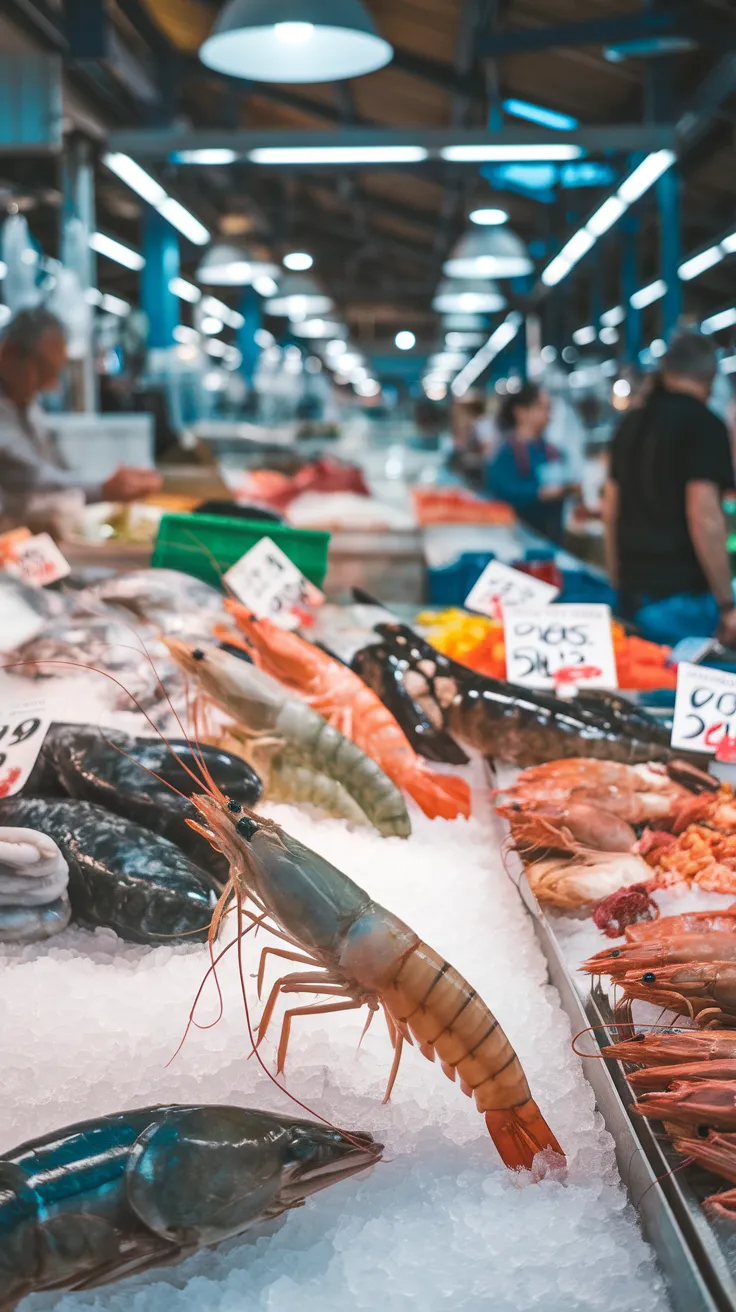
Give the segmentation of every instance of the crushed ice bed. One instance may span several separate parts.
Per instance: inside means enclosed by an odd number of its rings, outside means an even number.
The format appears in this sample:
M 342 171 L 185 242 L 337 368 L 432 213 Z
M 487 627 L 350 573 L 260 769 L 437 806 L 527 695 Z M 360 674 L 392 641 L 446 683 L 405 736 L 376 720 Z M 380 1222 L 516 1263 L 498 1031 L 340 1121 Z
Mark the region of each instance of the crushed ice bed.
M 358 1049 L 364 1015 L 355 1012 L 295 1019 L 287 1058 L 286 1085 L 302 1102 L 344 1128 L 368 1130 L 385 1144 L 385 1160 L 370 1173 L 333 1186 L 275 1224 L 168 1268 L 84 1294 L 37 1295 L 23 1302 L 21 1312 L 242 1312 L 322 1312 L 326 1309 L 527 1312 L 659 1312 L 669 1307 L 663 1281 L 618 1177 L 613 1147 L 570 1041 L 570 1029 L 521 901 L 504 867 L 488 805 L 479 787 L 472 822 L 428 821 L 414 809 L 412 840 L 383 839 L 372 831 L 350 831 L 341 821 L 317 821 L 290 807 L 271 807 L 269 814 L 351 876 L 409 923 L 467 977 L 499 1018 L 522 1060 L 534 1097 L 568 1155 L 568 1168 L 539 1180 L 504 1170 L 474 1104 L 415 1048 L 406 1047 L 391 1103 L 380 1105 L 392 1059 L 388 1033 L 378 1017 Z M 170 1065 L 208 961 L 203 947 L 147 949 L 123 945 L 112 934 L 71 929 L 45 946 L 0 949 L 0 1151 L 82 1118 L 161 1101 L 233 1103 L 302 1114 L 249 1057 L 248 1036 L 233 961 L 226 957 L 220 972 L 226 1011 L 217 1027 L 191 1032 L 181 1052 Z M 266 936 L 245 939 L 249 971 L 254 972 Z M 272 1065 L 282 1005 L 262 1052 Z M 217 999 L 207 991 L 199 1019 L 214 1019 Z M 255 980 L 249 980 L 256 1015 Z

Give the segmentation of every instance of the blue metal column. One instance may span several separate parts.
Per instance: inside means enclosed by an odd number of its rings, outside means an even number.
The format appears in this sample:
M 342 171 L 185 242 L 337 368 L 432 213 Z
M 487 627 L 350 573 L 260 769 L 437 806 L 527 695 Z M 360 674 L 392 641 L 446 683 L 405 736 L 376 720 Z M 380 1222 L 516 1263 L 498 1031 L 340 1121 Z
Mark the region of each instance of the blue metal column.
M 626 312 L 624 346 L 624 359 L 628 362 L 638 365 L 641 346 L 641 312 L 631 306 L 630 299 L 639 286 L 638 236 L 639 230 L 639 220 L 630 214 L 623 217 L 620 224 L 621 234 L 621 285 L 622 303 Z
M 146 314 L 149 322 L 148 349 L 167 349 L 175 343 L 174 330 L 179 324 L 179 300 L 170 290 L 169 284 L 171 279 L 178 276 L 180 264 L 178 236 L 174 228 L 155 210 L 147 206 L 144 218 L 143 251 L 146 262 L 141 274 L 140 292 L 142 308 Z
M 662 334 L 666 341 L 676 328 L 682 309 L 682 290 L 678 271 L 681 260 L 680 193 L 680 178 L 676 163 L 658 179 L 656 186 L 659 211 L 661 259 L 661 275 L 667 286 L 667 291 L 662 301 Z
M 95 206 L 94 173 L 90 143 L 78 134 L 66 139 L 61 164 L 63 202 L 61 212 L 60 255 L 65 267 L 76 272 L 83 296 L 96 285 L 96 258 L 89 245 L 89 238 L 95 227 Z M 92 305 L 85 301 L 84 351 L 70 362 L 66 402 L 69 408 L 76 411 L 93 412 L 97 409 L 98 387 L 92 349 Z
M 244 323 L 238 331 L 238 346 L 242 355 L 242 361 L 241 370 L 249 385 L 251 385 L 261 352 L 261 349 L 255 341 L 255 334 L 262 326 L 262 300 L 251 286 L 247 286 L 244 290 L 240 306 L 240 311 L 244 319 Z

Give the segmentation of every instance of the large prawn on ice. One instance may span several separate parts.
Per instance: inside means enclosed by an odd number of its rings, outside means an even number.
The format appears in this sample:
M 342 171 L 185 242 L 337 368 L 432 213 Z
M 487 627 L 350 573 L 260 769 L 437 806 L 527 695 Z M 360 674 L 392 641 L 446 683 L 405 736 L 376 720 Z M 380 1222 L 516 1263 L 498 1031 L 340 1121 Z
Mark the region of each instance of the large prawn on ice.
M 255 617 L 245 607 L 228 599 L 225 604 L 252 646 L 252 654 L 259 665 L 289 688 L 297 691 L 336 728 L 376 761 L 387 776 L 414 799 L 428 816 L 452 819 L 470 814 L 470 791 L 466 780 L 432 771 L 414 751 L 393 715 L 353 671 L 300 637 L 282 629 L 268 619 Z M 227 641 L 232 642 L 234 636 L 227 631 Z

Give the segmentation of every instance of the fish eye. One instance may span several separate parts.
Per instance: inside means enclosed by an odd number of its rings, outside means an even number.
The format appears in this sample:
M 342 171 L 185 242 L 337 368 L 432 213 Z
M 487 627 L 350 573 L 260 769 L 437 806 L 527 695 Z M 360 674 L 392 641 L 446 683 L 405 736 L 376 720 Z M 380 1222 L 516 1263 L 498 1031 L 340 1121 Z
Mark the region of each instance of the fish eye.
M 230 800 L 227 804 L 227 808 L 231 813 L 236 814 L 240 813 L 242 811 L 242 807 L 240 803 L 235 800 Z
M 650 984 L 656 982 L 656 977 L 655 973 L 651 971 L 647 971 L 642 977 L 642 982 Z
M 237 832 L 249 840 L 257 830 L 259 826 L 249 817 L 245 816 L 238 821 L 236 826 Z
M 201 649 L 197 648 L 191 651 L 192 658 L 197 661 L 203 661 L 206 657 L 206 653 Z
M 707 1124 L 702 1124 L 697 1127 L 697 1133 L 698 1137 L 707 1138 L 709 1134 L 709 1128 Z

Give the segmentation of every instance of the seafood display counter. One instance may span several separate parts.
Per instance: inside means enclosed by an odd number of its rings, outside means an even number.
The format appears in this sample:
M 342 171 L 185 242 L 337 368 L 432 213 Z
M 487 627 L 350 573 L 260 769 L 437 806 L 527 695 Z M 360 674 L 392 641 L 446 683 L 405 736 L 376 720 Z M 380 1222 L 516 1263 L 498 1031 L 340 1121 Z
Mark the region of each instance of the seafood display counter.
M 185 574 L 149 569 L 50 598 L 42 630 L 5 658 L 0 688 L 8 723 L 0 805 L 0 1109 L 0 1309 L 7 1312 L 37 1292 L 62 1312 L 268 1309 L 493 1307 L 501 1312 L 632 1312 L 717 1306 L 697 1268 L 680 1274 L 689 1304 L 676 1292 L 676 1272 L 648 1220 L 646 1240 L 620 1174 L 637 1204 L 651 1178 L 613 1149 L 620 1127 L 599 1089 L 603 1064 L 586 1062 L 574 1051 L 569 979 L 519 894 L 482 756 L 519 762 L 577 756 L 645 760 L 664 753 L 654 725 L 615 700 L 564 704 L 476 674 L 443 656 L 402 624 L 382 622 L 365 633 L 365 614 L 323 608 L 318 645 L 270 624 Z M 685 1252 L 674 1224 L 665 1242 Z

